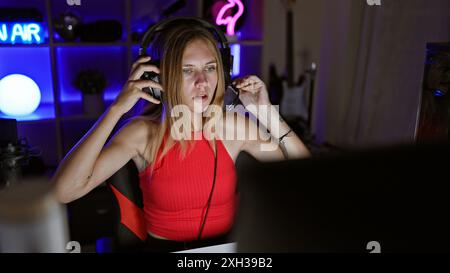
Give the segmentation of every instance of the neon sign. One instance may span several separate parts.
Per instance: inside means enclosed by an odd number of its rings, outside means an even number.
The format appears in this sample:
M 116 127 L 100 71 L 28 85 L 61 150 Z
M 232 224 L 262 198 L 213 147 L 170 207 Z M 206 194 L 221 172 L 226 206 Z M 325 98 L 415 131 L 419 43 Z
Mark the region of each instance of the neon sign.
M 43 28 L 42 24 L 38 23 L 0 23 L 0 44 L 40 44 L 45 41 Z
M 227 25 L 227 35 L 231 35 L 230 36 L 235 34 L 235 26 L 237 21 L 242 15 L 244 11 L 244 6 L 241 0 L 228 0 L 228 4 L 224 5 L 220 10 L 217 16 L 216 20 L 216 24 L 219 25 Z M 225 13 L 232 9 L 232 8 L 236 6 L 237 4 L 238 9 L 237 13 L 232 16 L 226 16 L 225 18 Z

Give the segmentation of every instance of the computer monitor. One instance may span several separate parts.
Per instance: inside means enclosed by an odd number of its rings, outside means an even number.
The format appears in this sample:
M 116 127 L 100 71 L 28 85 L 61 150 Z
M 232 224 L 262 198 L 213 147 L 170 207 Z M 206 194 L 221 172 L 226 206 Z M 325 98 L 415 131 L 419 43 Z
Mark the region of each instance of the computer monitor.
M 314 158 L 265 163 L 259 162 L 246 155 L 242 155 L 237 166 L 240 201 L 236 226 L 237 252 L 423 252 L 450 252 L 450 221 L 448 216 L 450 211 L 449 168 L 450 147 L 449 143 L 428 144 L 404 145 L 329 155 Z

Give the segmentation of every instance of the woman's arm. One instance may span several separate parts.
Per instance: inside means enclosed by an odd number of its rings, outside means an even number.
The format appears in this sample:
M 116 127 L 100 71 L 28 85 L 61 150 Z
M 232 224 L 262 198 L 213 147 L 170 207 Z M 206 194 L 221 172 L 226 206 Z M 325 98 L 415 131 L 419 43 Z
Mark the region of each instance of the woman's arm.
M 139 145 L 143 138 L 145 128 L 141 121 L 137 120 L 132 121 L 126 125 L 112 138 L 108 144 L 104 147 L 106 141 L 118 120 L 121 116 L 114 107 L 110 107 L 105 113 L 90 130 L 72 149 L 66 156 L 60 164 L 53 178 L 56 185 L 56 192 L 57 198 L 60 202 L 67 203 L 82 197 L 100 184 L 108 178 L 124 165 L 142 149 Z
M 264 128 L 257 128 L 262 132 L 258 135 L 266 137 L 259 137 L 255 140 L 247 139 L 241 149 L 247 151 L 257 159 L 266 161 L 271 160 L 292 159 L 296 158 L 309 157 L 310 153 L 304 144 L 281 117 L 278 110 L 275 106 L 271 105 L 268 96 L 267 90 L 264 83 L 257 76 L 250 76 L 240 79 L 235 82 L 236 86 L 240 91 L 240 98 L 247 110 L 255 116 L 258 120 L 259 124 L 266 128 L 270 132 L 270 136 L 261 130 Z M 248 125 L 249 130 L 256 130 L 252 127 L 258 126 L 253 122 L 249 123 L 245 121 Z
M 309 157 L 310 153 L 304 144 L 300 139 L 284 120 L 281 117 L 278 110 L 272 105 L 268 105 L 264 107 L 259 107 L 257 111 L 254 112 L 258 118 L 258 121 L 266 128 L 270 131 L 271 137 L 274 141 L 279 147 L 283 153 L 285 158 L 289 159 L 305 157 Z
M 157 68 L 144 64 L 150 58 L 141 58 L 134 64 L 129 78 L 127 82 L 119 95 L 111 106 L 88 132 L 72 149 L 66 156 L 60 164 L 52 180 L 56 185 L 56 193 L 57 197 L 60 202 L 67 203 L 81 197 L 105 180 L 137 154 L 143 143 L 142 139 L 147 135 L 145 128 L 145 122 L 140 120 L 130 123 L 126 126 L 112 139 L 108 145 L 104 148 L 106 142 L 113 129 L 121 117 L 133 107 L 140 98 L 142 98 L 154 103 L 159 103 L 154 98 L 141 90 L 143 87 L 150 86 L 162 89 L 160 85 L 154 82 L 144 80 L 140 80 L 140 76 L 146 70 L 158 72 Z

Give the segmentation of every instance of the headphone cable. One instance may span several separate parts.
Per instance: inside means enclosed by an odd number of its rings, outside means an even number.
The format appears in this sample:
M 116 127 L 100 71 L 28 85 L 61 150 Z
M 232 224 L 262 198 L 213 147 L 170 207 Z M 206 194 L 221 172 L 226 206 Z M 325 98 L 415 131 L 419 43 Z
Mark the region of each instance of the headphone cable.
M 214 140 L 215 151 L 214 158 L 214 174 L 212 186 L 207 203 L 207 207 L 206 209 L 204 218 L 202 218 L 201 224 L 198 235 L 197 240 L 199 240 L 201 239 L 201 235 L 203 231 L 204 226 L 206 222 L 207 217 L 209 210 L 212 198 L 212 196 L 215 186 L 216 179 L 217 161 L 217 152 L 218 154 L 217 145 L 217 140 Z

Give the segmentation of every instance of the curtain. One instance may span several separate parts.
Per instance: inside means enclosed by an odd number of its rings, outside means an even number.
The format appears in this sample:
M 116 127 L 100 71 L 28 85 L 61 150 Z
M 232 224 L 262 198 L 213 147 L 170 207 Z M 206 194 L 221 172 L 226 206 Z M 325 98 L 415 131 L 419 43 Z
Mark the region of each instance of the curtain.
M 320 57 L 316 85 L 313 122 L 313 131 L 319 143 L 324 142 L 344 147 L 382 145 L 414 141 L 415 130 L 420 103 L 425 56 L 426 42 L 450 42 L 450 0 L 381 0 L 381 6 L 368 6 L 366 1 L 352 0 L 325 0 L 324 13 L 321 28 Z

